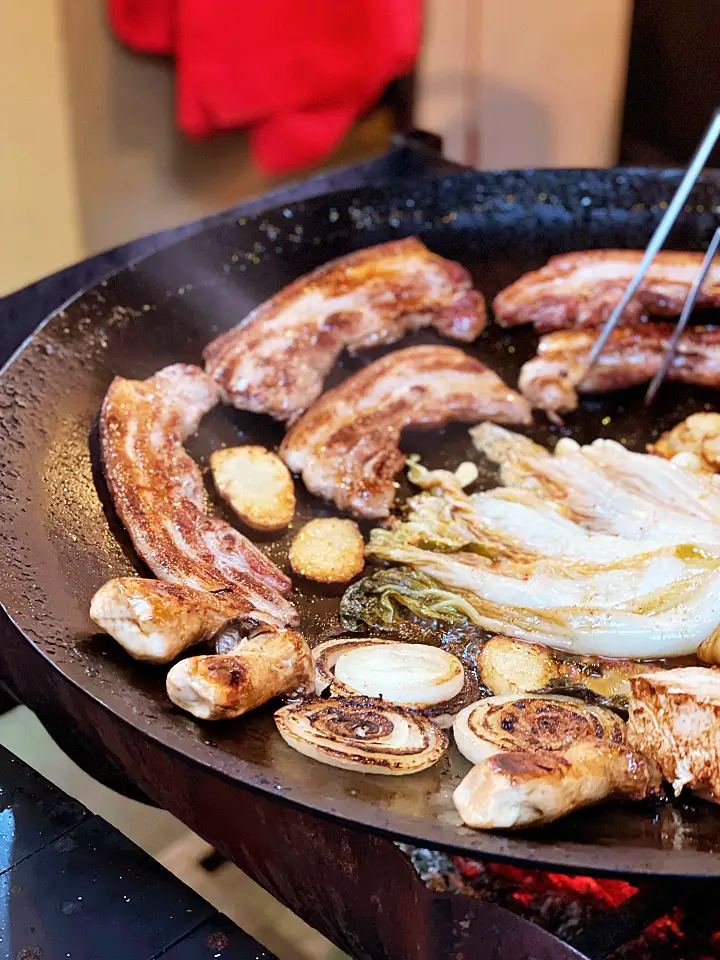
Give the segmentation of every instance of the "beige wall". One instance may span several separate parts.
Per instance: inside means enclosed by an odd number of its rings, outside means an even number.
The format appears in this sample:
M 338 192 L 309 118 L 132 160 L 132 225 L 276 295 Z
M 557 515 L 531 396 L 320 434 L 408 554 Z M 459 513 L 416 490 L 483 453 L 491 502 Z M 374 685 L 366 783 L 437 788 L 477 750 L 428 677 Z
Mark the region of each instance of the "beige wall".
M 276 185 L 280 180 L 260 172 L 251 161 L 242 132 L 204 142 L 189 142 L 175 131 L 173 120 L 173 66 L 168 60 L 131 54 L 112 39 L 104 19 L 104 0 L 0 0 L 0 295 L 85 256 L 133 238 L 214 212 Z M 385 149 L 390 129 L 388 115 L 379 112 L 358 127 L 328 164 L 350 162 Z
M 173 68 L 167 59 L 134 55 L 113 41 L 108 31 L 101 0 L 61 0 L 67 75 L 71 101 L 71 134 L 76 152 L 76 168 L 79 185 L 81 233 L 86 250 L 96 251 L 133 237 L 202 216 L 237 202 L 240 198 L 266 189 L 275 181 L 257 170 L 249 158 L 243 133 L 199 143 L 190 143 L 175 131 L 173 120 Z
M 605 166 L 616 162 L 619 119 L 624 92 L 632 0 L 444 0 L 427 0 L 428 19 L 425 50 L 421 63 L 419 123 L 445 133 L 449 153 L 458 160 L 468 160 L 465 133 L 468 117 L 473 116 L 480 134 L 478 163 L 485 168 L 540 166 Z
M 0 14 L 0 295 L 78 258 L 83 250 L 77 211 L 72 139 L 70 134 L 69 111 L 58 0 L 4 0 Z
M 112 41 L 104 21 L 104 0 L 4 0 L 0 14 L 0 295 L 81 257 L 145 233 L 201 216 L 268 189 L 275 181 L 252 166 L 242 133 L 206 142 L 189 143 L 175 132 L 172 118 L 173 76 L 170 62 L 133 55 Z M 428 14 L 420 76 L 418 123 L 445 134 L 449 154 L 464 161 L 467 157 L 463 135 L 468 98 L 472 98 L 481 136 L 479 162 L 482 166 L 608 164 L 615 159 L 618 109 L 624 83 L 624 68 L 631 0 L 425 0 Z M 383 148 L 383 133 L 371 122 L 357 132 L 330 163 L 348 162 Z

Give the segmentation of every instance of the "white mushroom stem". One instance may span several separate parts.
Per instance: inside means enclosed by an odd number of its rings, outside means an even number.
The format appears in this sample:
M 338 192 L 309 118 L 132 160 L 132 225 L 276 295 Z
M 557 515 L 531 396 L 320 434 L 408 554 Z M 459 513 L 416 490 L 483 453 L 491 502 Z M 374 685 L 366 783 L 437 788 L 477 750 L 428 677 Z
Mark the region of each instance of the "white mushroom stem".
M 187 658 L 177 664 L 169 671 L 166 682 L 167 693 L 174 704 L 199 719 L 208 720 L 231 719 L 248 712 L 276 697 L 299 691 L 306 692 L 312 688 L 313 669 L 311 653 L 306 641 L 300 634 L 290 630 L 281 630 L 261 633 L 240 640 L 230 653 Z
M 561 751 L 514 752 L 500 753 L 485 759 L 474 767 L 454 792 L 453 801 L 464 823 L 468 826 L 480 829 L 509 829 L 536 826 L 549 823 L 570 812 L 616 797 L 640 800 L 660 789 L 661 779 L 657 766 L 645 757 L 620 744 L 585 740 L 571 745 Z
M 99 627 L 110 635 L 135 659 L 158 664 L 170 662 L 187 648 L 209 640 L 231 620 L 258 616 L 247 601 L 230 590 L 216 593 L 150 579 L 128 577 L 110 580 L 98 590 L 91 601 L 90 617 Z

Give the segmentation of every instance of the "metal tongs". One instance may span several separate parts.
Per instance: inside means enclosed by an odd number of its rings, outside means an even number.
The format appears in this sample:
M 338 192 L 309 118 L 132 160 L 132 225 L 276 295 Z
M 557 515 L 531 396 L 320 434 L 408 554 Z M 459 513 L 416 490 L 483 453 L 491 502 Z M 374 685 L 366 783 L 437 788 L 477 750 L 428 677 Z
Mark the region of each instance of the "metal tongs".
M 720 135 L 720 109 L 715 114 L 673 198 L 650 240 L 636 274 L 604 326 L 601 334 L 591 351 L 585 373 L 589 371 L 598 359 L 631 298 L 635 295 L 652 263 L 667 237 Z M 691 288 L 661 365 L 650 384 L 645 397 L 645 404 L 649 405 L 657 393 L 674 359 L 679 341 L 720 244 L 720 226 L 711 239 L 704 260 Z

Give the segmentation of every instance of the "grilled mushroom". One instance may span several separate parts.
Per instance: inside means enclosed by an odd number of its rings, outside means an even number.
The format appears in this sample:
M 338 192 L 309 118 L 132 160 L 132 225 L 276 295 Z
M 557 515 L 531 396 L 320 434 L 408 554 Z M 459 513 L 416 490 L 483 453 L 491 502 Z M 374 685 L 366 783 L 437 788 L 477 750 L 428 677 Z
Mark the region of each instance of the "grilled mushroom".
M 478 658 L 478 664 L 483 684 L 496 695 L 516 694 L 555 688 L 559 694 L 571 687 L 580 691 L 585 688 L 615 707 L 626 707 L 630 691 L 630 679 L 635 676 L 664 669 L 660 665 L 620 659 L 612 660 L 596 657 L 570 656 L 538 644 L 527 643 L 503 636 L 494 636 L 485 644 Z
M 561 751 L 534 751 L 501 753 L 488 757 L 474 767 L 454 792 L 453 801 L 465 825 L 481 829 L 510 829 L 547 824 L 570 812 L 616 797 L 640 800 L 659 791 L 661 786 L 659 770 L 652 761 L 621 744 L 591 740 L 569 744 Z
M 189 647 L 209 640 L 231 620 L 263 619 L 263 615 L 254 610 L 246 599 L 230 589 L 216 593 L 150 579 L 127 577 L 110 580 L 98 590 L 91 601 L 90 617 L 98 626 L 109 634 L 136 660 L 159 664 L 168 663 Z
M 168 672 L 166 683 L 167 693 L 173 703 L 199 719 L 212 720 L 235 718 L 265 703 L 270 699 L 297 691 L 308 692 L 312 687 L 313 668 L 311 654 L 306 641 L 300 634 L 290 630 L 260 632 L 238 640 L 231 653 L 186 658 L 177 664 Z M 223 636 L 218 644 L 227 649 L 227 638 Z

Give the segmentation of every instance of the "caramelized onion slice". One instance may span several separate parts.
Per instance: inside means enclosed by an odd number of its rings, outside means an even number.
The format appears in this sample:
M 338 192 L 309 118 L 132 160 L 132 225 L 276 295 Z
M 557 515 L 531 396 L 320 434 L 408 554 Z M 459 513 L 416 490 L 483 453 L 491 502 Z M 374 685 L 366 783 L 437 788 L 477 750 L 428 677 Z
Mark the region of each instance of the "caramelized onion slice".
M 304 755 L 329 765 L 359 772 L 387 775 L 401 775 L 419 772 L 435 764 L 446 752 L 448 745 L 447 735 L 420 713 L 395 705 L 376 700 L 343 698 L 291 704 L 275 712 L 276 725 L 283 739 L 293 748 Z
M 464 687 L 464 669 L 458 658 L 435 646 L 369 638 L 353 640 L 331 640 L 313 649 L 316 671 L 316 690 L 319 695 L 330 686 L 334 696 L 371 697 L 417 709 L 444 704 L 456 697 Z
M 583 740 L 594 740 L 620 743 L 624 741 L 624 723 L 610 710 L 568 697 L 530 694 L 522 696 L 511 695 L 491 697 L 472 704 L 460 712 L 454 720 L 453 728 L 458 749 L 467 759 L 476 764 L 493 755 L 505 751 L 552 751 L 565 749 L 573 743 Z

